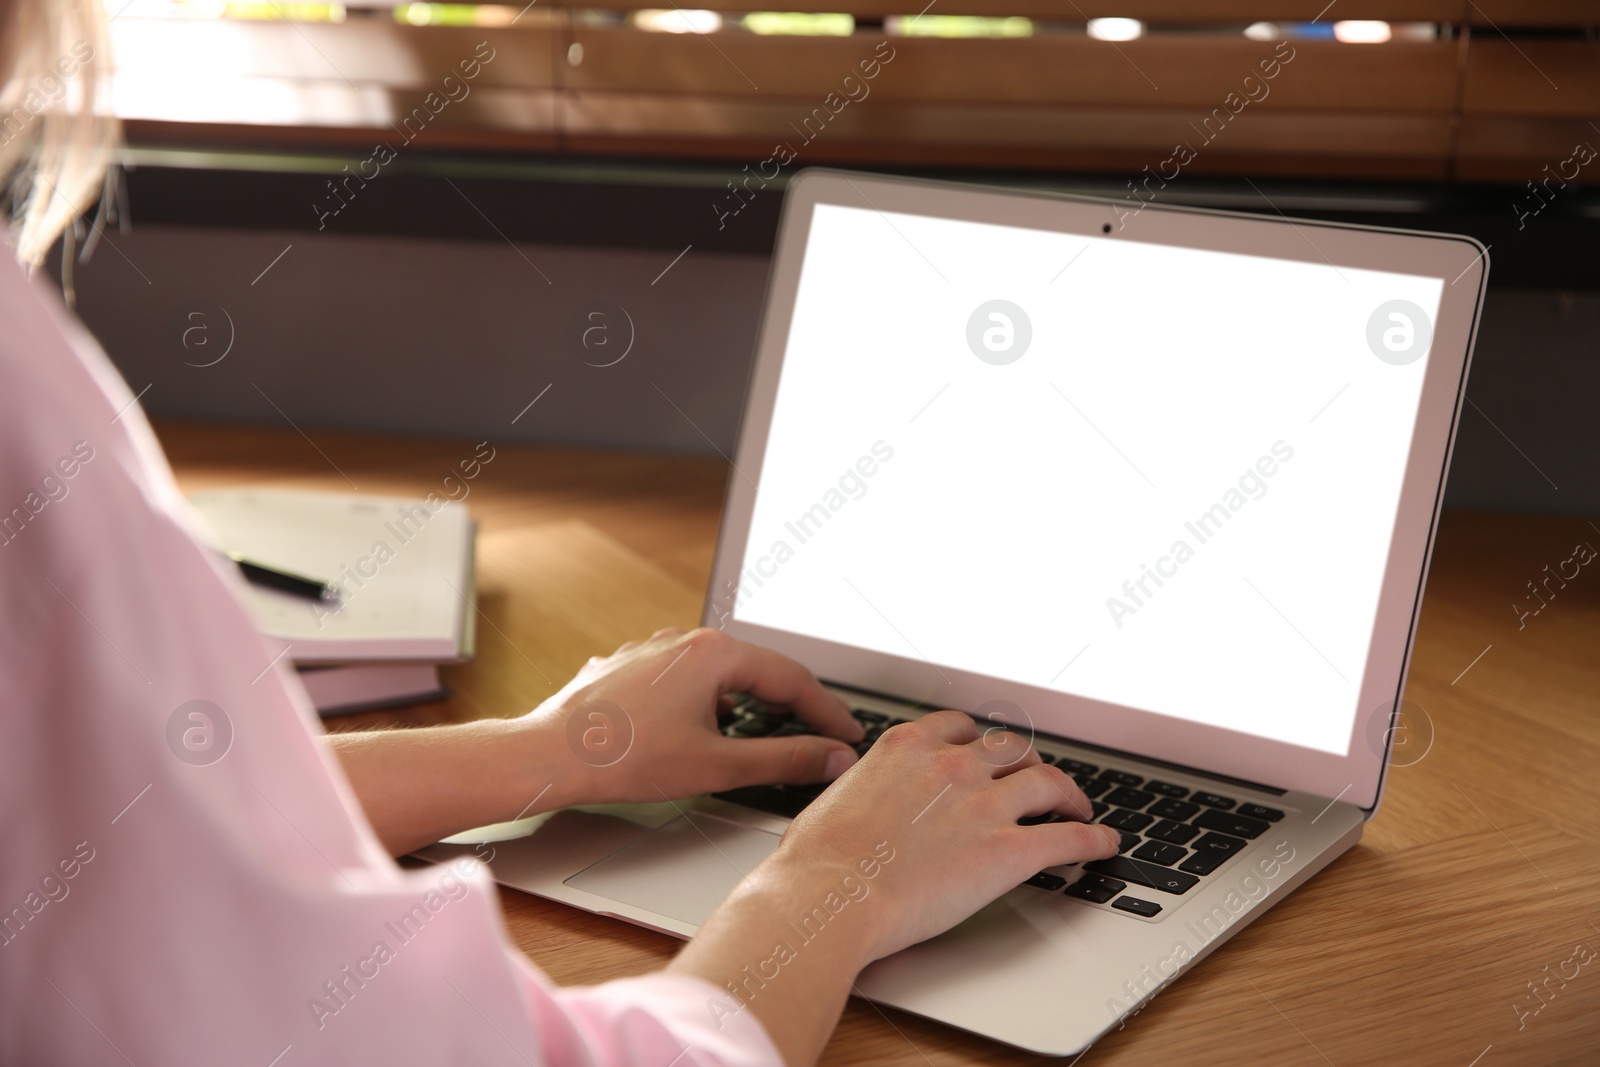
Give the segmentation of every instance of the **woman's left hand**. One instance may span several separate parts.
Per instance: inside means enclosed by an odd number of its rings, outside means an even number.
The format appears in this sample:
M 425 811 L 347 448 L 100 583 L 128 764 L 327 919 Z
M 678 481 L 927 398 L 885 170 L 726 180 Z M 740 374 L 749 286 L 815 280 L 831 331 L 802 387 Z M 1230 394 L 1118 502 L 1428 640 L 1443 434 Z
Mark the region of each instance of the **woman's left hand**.
M 612 656 L 592 658 L 571 682 L 533 711 L 516 719 L 486 718 L 449 726 L 340 733 L 327 738 L 374 829 L 394 856 L 470 828 L 514 820 L 577 804 L 665 801 L 746 785 L 832 781 L 857 761 L 851 745 L 863 732 L 841 700 L 827 692 L 805 668 L 788 658 L 709 629 L 686 632 L 672 628 L 624 645 Z M 735 741 L 719 732 L 716 716 L 723 696 L 743 691 L 793 712 L 819 734 Z
M 591 658 L 570 683 L 518 722 L 542 736 L 539 748 L 551 781 L 551 794 L 538 804 L 538 809 L 587 803 L 663 801 L 754 784 L 796 784 L 832 781 L 857 761 L 851 745 L 864 735 L 845 702 L 824 689 L 810 672 L 794 660 L 711 629 L 665 629 L 643 641 L 626 643 L 610 656 Z M 719 732 L 717 717 L 721 697 L 734 692 L 749 693 L 764 702 L 790 710 L 818 734 L 733 740 Z

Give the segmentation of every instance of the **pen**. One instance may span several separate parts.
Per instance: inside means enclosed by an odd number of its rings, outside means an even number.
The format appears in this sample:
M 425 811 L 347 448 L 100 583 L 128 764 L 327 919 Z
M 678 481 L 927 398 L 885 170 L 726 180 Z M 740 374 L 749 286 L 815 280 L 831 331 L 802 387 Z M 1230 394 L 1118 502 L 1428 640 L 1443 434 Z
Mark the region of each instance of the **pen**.
M 278 569 L 247 558 L 236 552 L 228 552 L 228 557 L 233 560 L 247 579 L 254 584 L 314 600 L 337 602 L 339 597 L 337 588 L 326 582 Z

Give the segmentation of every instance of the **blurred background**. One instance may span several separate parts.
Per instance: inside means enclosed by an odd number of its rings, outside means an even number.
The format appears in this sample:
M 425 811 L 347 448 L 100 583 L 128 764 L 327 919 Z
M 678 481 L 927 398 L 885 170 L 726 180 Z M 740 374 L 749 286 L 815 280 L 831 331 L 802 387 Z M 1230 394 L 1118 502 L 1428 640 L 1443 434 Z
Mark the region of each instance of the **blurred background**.
M 782 11 L 751 10 L 743 0 L 713 10 L 540 0 L 525 5 L 235 0 L 111 0 L 115 102 L 129 147 L 99 221 L 49 265 L 152 416 L 714 455 L 732 451 L 785 182 L 801 167 L 830 165 L 1117 197 L 1129 212 L 1150 201 L 1470 234 L 1489 245 L 1494 266 L 1446 503 L 1458 506 L 1599 515 L 1600 275 L 1600 4 L 1555 0 L 1158 0 L 1109 6 L 1082 0 L 785 0 Z

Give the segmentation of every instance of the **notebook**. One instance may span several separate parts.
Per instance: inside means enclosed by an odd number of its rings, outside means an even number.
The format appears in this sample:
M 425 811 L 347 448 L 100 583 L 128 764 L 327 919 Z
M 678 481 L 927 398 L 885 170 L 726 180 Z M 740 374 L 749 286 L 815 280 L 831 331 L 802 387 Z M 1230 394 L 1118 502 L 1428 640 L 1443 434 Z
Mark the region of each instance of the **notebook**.
M 402 662 L 327 666 L 309 666 L 299 670 L 300 680 L 317 711 L 324 716 L 388 708 L 443 699 L 449 694 L 434 664 Z
M 253 585 L 245 586 L 248 606 L 261 632 L 290 644 L 289 659 L 297 665 L 382 661 L 451 662 L 471 658 L 475 637 L 474 526 L 464 505 L 451 502 L 273 489 L 232 489 L 196 493 L 189 497 L 215 546 L 280 569 L 329 582 L 341 592 L 338 603 L 324 603 Z

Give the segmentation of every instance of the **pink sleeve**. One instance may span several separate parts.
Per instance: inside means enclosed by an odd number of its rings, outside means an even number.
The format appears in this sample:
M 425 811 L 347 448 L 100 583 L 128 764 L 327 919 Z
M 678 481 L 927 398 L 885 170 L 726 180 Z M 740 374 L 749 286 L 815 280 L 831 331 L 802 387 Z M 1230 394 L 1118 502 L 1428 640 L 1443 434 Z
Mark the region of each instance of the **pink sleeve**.
M 0 659 L 0 812 L 0 1063 L 30 1065 L 347 1064 L 782 1067 L 778 1052 L 750 1014 L 718 1021 L 707 1006 L 717 989 L 686 977 L 655 975 L 578 989 L 557 989 L 508 942 L 488 872 L 471 859 L 424 870 L 402 870 L 384 853 L 319 736 L 320 725 L 292 669 L 258 636 L 239 601 L 239 576 L 190 535 L 190 517 L 132 393 L 59 303 L 0 260 Z
M 530 965 L 524 972 L 539 1029 L 552 1062 L 608 1064 L 697 1065 L 704 1067 L 783 1067 L 783 1060 L 764 1029 L 751 1013 L 727 1010 L 727 1005 L 738 1003 L 712 984 L 686 975 L 659 973 L 609 982 L 598 986 L 555 989 Z

